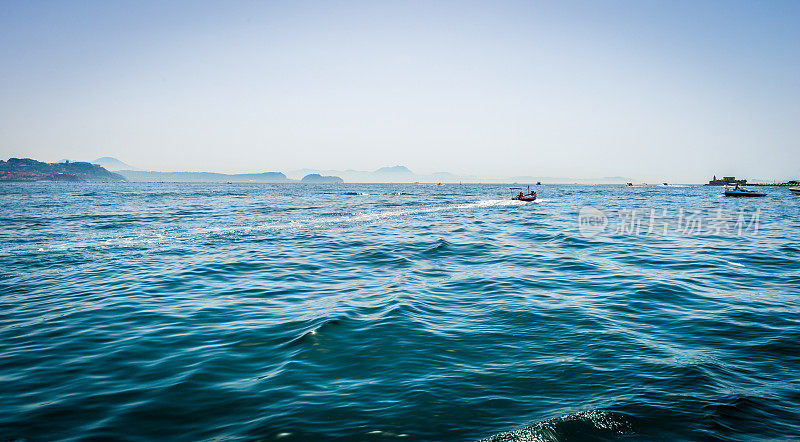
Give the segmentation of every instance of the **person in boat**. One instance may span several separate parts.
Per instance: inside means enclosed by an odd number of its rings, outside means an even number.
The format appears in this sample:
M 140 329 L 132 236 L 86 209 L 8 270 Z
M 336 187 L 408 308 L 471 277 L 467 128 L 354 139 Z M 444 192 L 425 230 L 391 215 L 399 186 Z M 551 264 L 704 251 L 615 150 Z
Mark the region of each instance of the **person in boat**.
M 739 190 L 739 184 L 737 183 L 736 182 L 734 190 Z
M 521 199 L 523 196 L 523 192 L 521 192 L 518 194 L 518 198 Z

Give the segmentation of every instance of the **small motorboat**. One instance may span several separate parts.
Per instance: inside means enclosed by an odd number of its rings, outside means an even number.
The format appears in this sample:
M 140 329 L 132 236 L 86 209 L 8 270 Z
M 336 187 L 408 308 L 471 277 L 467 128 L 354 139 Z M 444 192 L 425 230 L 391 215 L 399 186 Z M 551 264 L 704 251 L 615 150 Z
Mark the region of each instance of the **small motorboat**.
M 743 189 L 738 187 L 731 189 L 726 189 L 723 196 L 730 197 L 762 197 L 766 196 L 766 194 L 750 190 Z
M 626 187 L 633 187 L 633 184 L 631 182 L 627 182 L 629 183 L 626 183 Z
M 527 202 L 531 202 L 536 200 L 537 196 L 535 192 L 531 192 L 530 194 L 519 194 L 512 197 L 512 200 L 517 200 Z
M 531 202 L 536 200 L 537 195 L 535 191 L 531 191 L 529 185 L 528 187 L 528 193 L 519 192 L 517 195 L 512 196 L 512 200 L 517 200 L 527 202 Z
M 800 187 L 790 187 L 789 189 L 791 193 L 800 195 Z

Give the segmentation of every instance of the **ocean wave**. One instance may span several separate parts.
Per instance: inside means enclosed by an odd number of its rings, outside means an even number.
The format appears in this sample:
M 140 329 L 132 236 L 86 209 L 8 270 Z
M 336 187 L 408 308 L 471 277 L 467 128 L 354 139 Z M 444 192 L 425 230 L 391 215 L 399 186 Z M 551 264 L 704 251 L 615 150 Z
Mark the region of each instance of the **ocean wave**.
M 5 343 L 0 378 L 5 381 L 0 425 L 7 439 L 54 440 L 124 436 L 129 439 L 430 440 L 784 440 L 800 433 L 797 416 L 800 398 L 792 386 L 798 382 L 800 291 L 796 199 L 769 198 L 760 202 L 763 223 L 757 235 L 675 236 L 604 233 L 588 239 L 576 226 L 581 206 L 591 205 L 611 217 L 622 208 L 710 211 L 724 204 L 710 188 L 693 187 L 656 191 L 654 186 L 615 191 L 613 186 L 546 186 L 534 204 L 510 200 L 507 186 L 465 185 L 447 195 L 434 186 L 418 186 L 400 198 L 386 193 L 411 190 L 405 185 L 352 184 L 320 197 L 293 185 L 237 185 L 232 196 L 228 185 L 132 184 L 93 187 L 90 195 L 82 185 L 16 186 L 4 196 L 0 248 L 0 339 Z
M 621 436 L 628 436 L 635 435 L 633 419 L 625 414 L 600 410 L 590 410 L 571 414 L 543 421 L 527 427 L 492 436 L 481 440 L 489 442 L 537 442 L 575 440 L 600 440 L 621 439 Z

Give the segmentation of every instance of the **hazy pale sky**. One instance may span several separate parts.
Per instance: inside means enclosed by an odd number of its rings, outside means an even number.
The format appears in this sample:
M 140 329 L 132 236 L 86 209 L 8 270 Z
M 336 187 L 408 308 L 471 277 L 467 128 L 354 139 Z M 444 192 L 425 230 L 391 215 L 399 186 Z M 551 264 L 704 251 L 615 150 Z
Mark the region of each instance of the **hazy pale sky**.
M 533 175 L 575 177 L 628 176 L 652 181 L 697 182 L 716 174 L 756 178 L 800 178 L 800 1 L 585 1 L 567 2 L 369 1 L 359 2 L 173 1 L 114 1 L 7 1 L 0 3 L 0 156 L 56 161 L 62 158 L 89 160 L 110 155 L 142 169 L 242 172 L 304 168 L 365 169 L 401 164 L 421 173 L 445 171 L 486 176 Z

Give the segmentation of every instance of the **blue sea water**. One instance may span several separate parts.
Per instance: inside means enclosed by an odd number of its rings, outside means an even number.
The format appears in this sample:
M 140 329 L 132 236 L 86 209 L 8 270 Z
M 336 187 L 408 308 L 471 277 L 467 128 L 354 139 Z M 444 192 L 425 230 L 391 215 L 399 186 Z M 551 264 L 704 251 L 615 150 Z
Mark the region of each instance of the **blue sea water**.
M 420 185 L 372 184 L 310 185 L 132 183 L 114 184 L 24 183 L 0 184 L 0 439 L 69 440 L 92 438 L 135 440 L 591 440 L 737 440 L 800 439 L 800 199 L 779 188 L 768 188 L 766 198 L 721 198 L 721 188 L 700 187 L 539 185 L 536 203 L 512 202 L 508 185 Z M 578 221 L 586 206 L 602 216 L 599 232 L 583 232 Z

